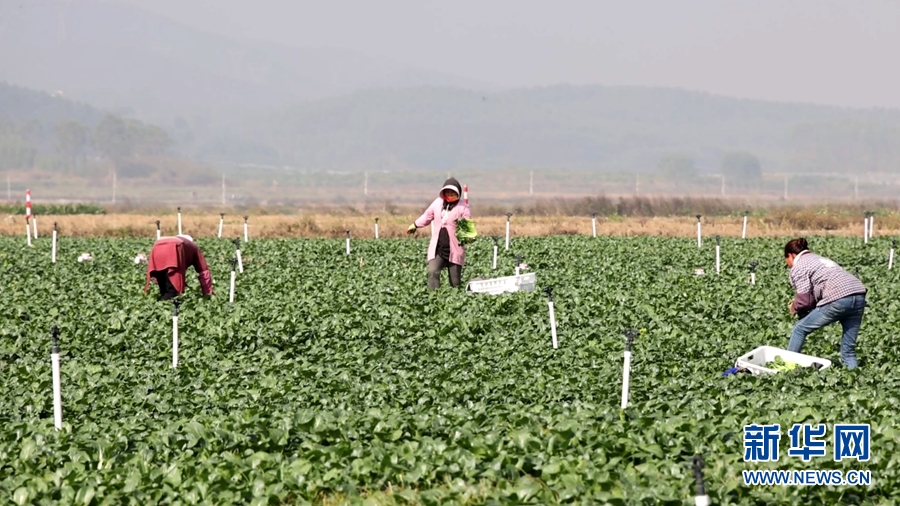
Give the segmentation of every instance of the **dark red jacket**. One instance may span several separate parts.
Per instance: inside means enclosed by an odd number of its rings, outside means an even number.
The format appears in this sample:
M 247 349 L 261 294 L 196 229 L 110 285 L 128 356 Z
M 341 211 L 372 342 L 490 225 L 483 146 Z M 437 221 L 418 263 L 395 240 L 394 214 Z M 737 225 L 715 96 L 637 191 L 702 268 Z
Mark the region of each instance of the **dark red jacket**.
M 155 242 L 150 254 L 148 261 L 146 285 L 144 291 L 148 291 L 152 272 L 164 271 L 168 273 L 168 277 L 173 286 L 180 295 L 184 292 L 185 284 L 185 274 L 188 267 L 192 266 L 197 271 L 203 295 L 211 295 L 213 291 L 211 276 L 206 262 L 198 246 L 191 241 L 180 237 L 164 237 Z

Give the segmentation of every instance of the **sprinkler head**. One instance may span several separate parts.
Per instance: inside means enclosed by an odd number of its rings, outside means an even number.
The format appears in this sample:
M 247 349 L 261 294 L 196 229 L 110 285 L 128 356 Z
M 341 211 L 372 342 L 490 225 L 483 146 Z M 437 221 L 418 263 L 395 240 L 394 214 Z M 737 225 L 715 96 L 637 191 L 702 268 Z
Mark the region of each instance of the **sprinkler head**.
M 376 225 L 379 221 L 379 219 L 377 216 L 375 219 L 375 220 Z
M 720 241 L 720 236 L 718 235 L 715 236 L 716 245 L 719 245 Z
M 174 316 L 178 316 L 179 312 L 179 308 L 182 302 L 177 296 L 176 298 L 172 299 L 173 301 Z
M 246 214 L 243 218 L 245 223 L 247 223 L 249 216 L 246 216 Z
M 745 216 L 747 216 L 751 213 L 750 212 L 749 210 L 745 210 L 744 213 Z
M 495 244 L 496 245 L 497 245 L 499 238 L 498 236 L 493 236 L 490 238 L 492 238 Z
M 698 221 L 698 223 L 701 219 L 701 215 L 699 214 L 697 214 L 696 217 Z
M 757 261 L 753 261 L 748 264 L 748 265 L 750 272 L 755 272 L 756 269 L 758 265 L 758 263 Z
M 692 460 L 692 466 L 695 478 L 696 492 L 696 496 L 705 496 L 706 494 L 704 479 L 702 470 L 704 466 L 704 462 L 701 455 L 695 455 Z
M 592 214 L 592 218 L 596 218 L 597 214 L 598 213 L 594 212 Z
M 628 328 L 624 333 L 626 339 L 626 343 L 629 349 L 635 338 L 639 335 L 639 330 L 632 328 Z
M 507 220 L 508 222 L 513 214 L 514 213 L 506 213 Z
M 224 219 L 224 217 L 225 213 L 220 213 L 220 218 Z
M 160 220 L 156 220 L 157 229 L 161 228 L 160 227 L 160 222 L 161 224 Z
M 553 288 L 552 286 L 548 286 L 544 288 L 544 291 L 548 297 L 548 298 L 552 303 L 553 299 L 552 294 Z
M 177 207 L 177 212 L 181 213 L 179 212 L 181 212 L 181 207 L 179 207 L 181 206 Z
M 346 230 L 346 236 L 349 240 L 350 236 L 350 230 Z
M 229 261 L 231 263 L 232 271 L 234 272 L 236 269 L 237 263 L 237 259 L 236 257 L 232 257 Z
M 58 345 L 59 329 L 57 325 L 53 325 L 51 328 L 51 336 L 52 344 L 54 351 L 54 353 L 58 353 Z
M 54 222 L 53 225 L 54 230 L 57 230 L 57 222 Z
M 233 239 L 230 241 L 234 244 L 235 248 L 239 250 L 240 248 L 240 239 L 236 238 L 234 239 Z

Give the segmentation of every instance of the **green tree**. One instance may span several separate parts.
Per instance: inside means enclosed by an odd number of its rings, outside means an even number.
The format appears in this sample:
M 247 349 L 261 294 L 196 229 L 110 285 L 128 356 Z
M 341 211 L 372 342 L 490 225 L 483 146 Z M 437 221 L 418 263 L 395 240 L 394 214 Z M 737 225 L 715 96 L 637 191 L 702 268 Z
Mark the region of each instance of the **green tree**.
M 694 160 L 690 155 L 680 154 L 674 154 L 663 157 L 658 164 L 658 171 L 667 176 L 674 178 L 679 178 L 696 175 L 696 170 Z
M 762 172 L 759 160 L 756 156 L 750 153 L 742 151 L 727 152 L 722 158 L 721 169 L 721 173 L 730 179 L 737 181 L 757 182 L 762 179 Z
M 55 131 L 55 152 L 65 159 L 70 168 L 77 168 L 84 165 L 88 150 L 91 135 L 90 131 L 87 127 L 76 121 L 72 120 L 66 120 L 57 125 Z

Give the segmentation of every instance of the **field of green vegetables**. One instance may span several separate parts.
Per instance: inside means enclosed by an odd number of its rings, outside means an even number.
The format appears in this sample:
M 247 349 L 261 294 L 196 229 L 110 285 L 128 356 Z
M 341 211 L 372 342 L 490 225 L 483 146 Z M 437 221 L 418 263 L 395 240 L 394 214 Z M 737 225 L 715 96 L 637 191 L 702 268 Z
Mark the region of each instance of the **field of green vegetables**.
M 348 257 L 342 240 L 253 240 L 244 246 L 245 274 L 238 275 L 236 303 L 227 303 L 232 243 L 199 237 L 216 282 L 216 297 L 203 300 L 193 273 L 180 312 L 180 367 L 171 369 L 171 304 L 142 294 L 146 266 L 133 264 L 135 254 L 148 251 L 152 240 L 62 239 L 58 264 L 50 264 L 50 241 L 43 236 L 29 249 L 22 238 L 0 238 L 0 499 L 15 504 L 492 504 L 693 504 L 694 484 L 689 459 L 701 453 L 712 505 L 896 504 L 900 499 L 900 369 L 897 362 L 900 321 L 900 269 L 887 270 L 888 239 L 810 238 L 811 248 L 858 272 L 869 288 L 869 307 L 860 338 L 858 371 L 842 370 L 838 355 L 839 325 L 809 337 L 804 352 L 835 361 L 832 369 L 762 377 L 721 375 L 740 355 L 763 343 L 786 348 L 792 320 L 785 307 L 792 295 L 781 255 L 784 239 L 723 240 L 722 275 L 715 276 L 713 241 L 698 249 L 693 239 L 560 237 L 515 239 L 511 252 L 502 251 L 498 273 L 511 274 L 516 253 L 537 273 L 539 289 L 553 285 L 560 349 L 551 348 L 546 296 L 540 291 L 492 296 L 425 288 L 425 239 L 355 241 Z M 787 458 L 788 436 L 783 434 L 779 463 L 743 463 L 743 426 L 750 423 L 871 423 L 872 459 L 866 463 Z M 745 487 L 740 478 L 743 469 L 853 469 L 872 470 L 871 487 Z M 63 431 L 53 429 L 49 328 L 59 325 L 62 356 Z M 645 329 L 635 341 L 629 408 L 619 411 L 625 329 Z M 471 246 L 464 279 L 490 275 L 492 241 L 483 238 Z M 749 285 L 747 263 L 760 261 L 757 285 Z M 76 263 L 81 252 L 91 252 L 94 262 Z

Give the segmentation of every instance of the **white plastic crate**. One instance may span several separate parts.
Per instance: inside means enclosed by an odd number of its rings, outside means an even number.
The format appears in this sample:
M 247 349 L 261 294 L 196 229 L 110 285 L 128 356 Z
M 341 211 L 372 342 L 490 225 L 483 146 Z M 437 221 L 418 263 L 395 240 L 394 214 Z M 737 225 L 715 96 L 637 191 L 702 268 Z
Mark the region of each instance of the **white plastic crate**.
M 528 273 L 514 276 L 469 281 L 465 290 L 477 293 L 486 293 L 494 295 L 504 293 L 520 291 L 532 292 L 535 288 L 536 280 L 536 273 Z
M 821 364 L 820 370 L 831 367 L 831 360 L 807 355 L 769 346 L 761 346 L 738 358 L 735 364 L 736 367 L 742 367 L 748 369 L 753 374 L 776 374 L 778 371 L 764 366 L 768 363 L 774 361 L 776 357 L 781 357 L 783 361 L 794 363 L 802 367 L 811 367 L 816 363 Z

